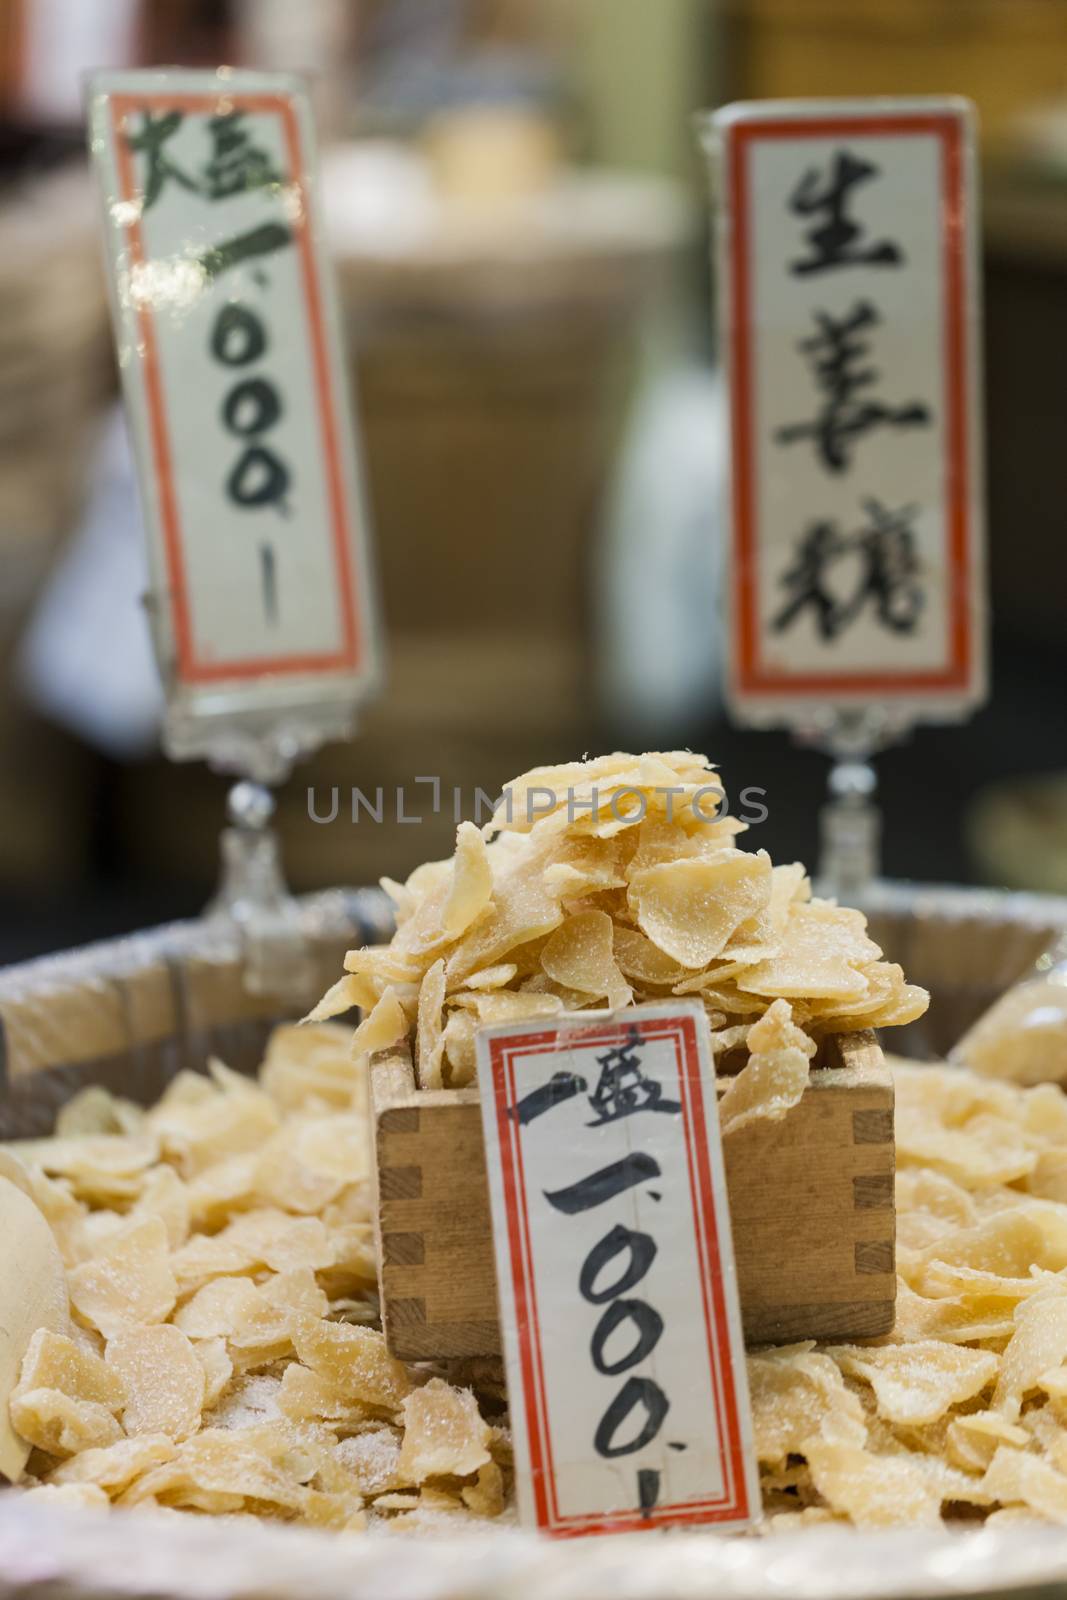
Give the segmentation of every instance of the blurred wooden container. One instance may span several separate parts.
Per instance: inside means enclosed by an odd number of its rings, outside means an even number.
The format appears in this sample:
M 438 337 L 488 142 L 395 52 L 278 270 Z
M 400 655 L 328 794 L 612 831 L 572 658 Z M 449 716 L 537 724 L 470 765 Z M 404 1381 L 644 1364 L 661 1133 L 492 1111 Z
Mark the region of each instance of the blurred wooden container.
M 989 150 L 1011 139 L 1015 118 L 1037 102 L 1057 98 L 1063 93 L 1063 60 L 1067 45 L 1067 7 L 1050 0 L 900 0 L 728 0 L 723 12 L 731 27 L 732 98 L 928 94 L 961 93 L 979 105 L 981 142 Z

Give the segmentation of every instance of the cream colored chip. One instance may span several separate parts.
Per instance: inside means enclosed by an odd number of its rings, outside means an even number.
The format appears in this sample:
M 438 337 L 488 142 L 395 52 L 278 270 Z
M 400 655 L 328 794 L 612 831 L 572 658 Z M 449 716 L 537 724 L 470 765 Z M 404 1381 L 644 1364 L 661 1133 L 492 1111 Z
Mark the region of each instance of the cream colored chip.
M 1010 1277 L 954 1263 L 945 1263 L 923 1251 L 916 1259 L 901 1267 L 922 1293 L 929 1296 L 946 1298 L 956 1296 L 973 1301 L 985 1300 L 998 1302 L 1011 1309 L 1021 1300 L 1029 1298 L 1041 1284 L 1037 1276 Z
M 144 1119 L 144 1111 L 131 1101 L 117 1098 L 103 1086 L 91 1085 L 80 1091 L 62 1106 L 56 1116 L 55 1135 L 59 1138 L 78 1138 L 99 1135 L 135 1135 L 142 1130 Z
M 393 945 L 377 946 L 366 946 L 347 952 L 344 962 L 345 971 L 368 979 L 379 996 L 389 984 L 402 985 L 417 979 L 426 964 L 426 958 L 402 948 L 395 941 Z M 449 863 L 427 864 L 437 866 L 447 873 Z
M 310 1422 L 354 1426 L 363 1420 L 366 1411 L 360 1402 L 343 1393 L 329 1377 L 295 1362 L 287 1366 L 283 1375 L 277 1401 L 280 1412 L 294 1423 L 301 1424 Z
M 1027 1191 L 1033 1195 L 1060 1203 L 1067 1203 L 1067 1150 L 1056 1150 L 1038 1151 L 1035 1164 L 1024 1180 Z
M 216 1236 L 195 1235 L 177 1252 L 170 1258 L 180 1297 L 188 1297 L 213 1280 L 231 1275 L 251 1273 L 263 1264 L 257 1259 L 263 1252 L 232 1238 L 230 1229 L 226 1228 Z
M 562 999 L 554 994 L 508 991 L 457 993 L 450 997 L 450 1002 L 455 1008 L 472 1013 L 478 1026 L 524 1021 L 529 1019 L 561 1015 L 565 1008 Z
M 1025 1449 L 1029 1443 L 1029 1435 L 1024 1429 L 1008 1422 L 1000 1414 L 989 1411 L 980 1411 L 960 1415 L 951 1421 L 946 1432 L 946 1452 L 950 1462 L 961 1469 L 971 1472 L 984 1473 L 997 1449 L 1003 1444 Z
M 975 1397 L 994 1382 L 998 1368 L 997 1357 L 992 1353 L 929 1340 L 905 1345 L 889 1345 L 881 1348 L 835 1347 L 828 1351 L 846 1375 L 864 1379 L 872 1385 L 881 1415 L 893 1423 L 914 1425 L 935 1422 L 952 1407 Z
M 973 1227 L 978 1219 L 974 1202 L 966 1189 L 945 1175 L 923 1168 L 906 1168 L 896 1172 L 897 1239 L 898 1247 L 920 1251 L 957 1230 Z
M 406 1014 L 399 1002 L 395 987 L 389 986 L 383 993 L 368 1016 L 361 1022 L 353 1037 L 352 1044 L 353 1051 L 368 1054 L 394 1046 L 400 1042 L 407 1032 L 408 1022 Z
M 125 1393 L 123 1423 L 128 1436 L 163 1434 L 179 1442 L 199 1429 L 206 1384 L 204 1368 L 187 1336 L 173 1325 L 128 1328 L 107 1341 L 106 1362 L 122 1382 Z
M 33 1336 L 23 1358 L 19 1382 L 14 1392 L 16 1396 L 23 1391 L 54 1390 L 76 1400 L 99 1404 L 117 1413 L 125 1399 L 122 1382 L 100 1358 L 71 1337 L 40 1328 Z
M 1067 1212 L 1061 1216 L 1037 1209 L 1045 1203 L 1027 1200 L 1020 1196 L 1018 1202 L 981 1220 L 971 1228 L 963 1229 L 935 1243 L 924 1253 L 923 1260 L 931 1269 L 956 1267 L 967 1268 L 987 1276 L 988 1288 L 976 1287 L 975 1292 L 996 1292 L 996 1285 L 1006 1280 L 1017 1280 L 1027 1278 L 1034 1267 L 1057 1272 L 1067 1267 Z
M 810 997 L 844 1001 L 865 998 L 869 993 L 868 982 L 860 969 L 864 961 L 878 958 L 878 948 L 865 936 L 863 916 L 814 900 L 808 903 L 792 902 L 782 936 L 782 953 L 776 957 L 753 964 L 737 979 L 738 987 L 747 992 L 772 997 Z
M 20 1384 L 10 1399 L 10 1414 L 13 1427 L 22 1439 L 53 1457 L 64 1457 L 112 1444 L 122 1437 L 122 1428 L 109 1406 L 93 1401 L 75 1399 L 59 1390 L 46 1388 L 27 1388 Z
M 1014 1315 L 1014 1330 L 1002 1357 L 999 1377 L 993 1407 L 1013 1421 L 1018 1415 L 1024 1398 L 1040 1384 L 1044 1375 L 1067 1360 L 1067 1283 L 1058 1278 L 1052 1280 L 1028 1299 L 1017 1306 Z
M 870 1528 L 894 1526 L 939 1527 L 942 1495 L 919 1465 L 903 1456 L 877 1456 L 858 1446 L 811 1438 L 804 1449 L 815 1487 L 834 1511 L 847 1515 L 856 1526 Z
M 631 844 L 635 836 L 637 842 L 628 865 L 629 879 L 649 867 L 684 858 L 696 858 L 715 861 L 734 850 L 736 837 L 746 830 L 746 825 L 731 817 L 718 815 L 711 821 L 697 817 L 683 799 L 674 809 L 673 820 L 668 821 L 665 815 L 652 815 L 628 837 Z M 716 797 L 709 795 L 706 809 L 709 814 L 713 809 Z
M 623 975 L 634 980 L 643 987 L 667 987 L 686 978 L 686 969 L 664 952 L 639 930 L 615 924 L 613 938 L 615 959 Z
M 685 968 L 702 968 L 720 954 L 736 927 L 765 908 L 770 898 L 771 864 L 764 851 L 752 855 L 724 848 L 718 860 L 684 859 L 650 867 L 631 875 L 630 897 L 640 928 L 657 947 Z
M 206 1411 L 216 1404 L 233 1376 L 233 1364 L 227 1352 L 225 1339 L 221 1337 L 193 1340 L 193 1348 L 204 1372 L 205 1384 L 203 1405 Z
M 792 1022 L 789 1002 L 779 999 L 771 1005 L 765 1015 L 747 1031 L 747 1046 L 750 1054 L 748 1063 L 731 1082 L 720 1100 L 720 1119 L 724 1138 L 760 1120 L 779 1121 L 800 1101 L 809 1082 L 809 1062 L 815 1051 L 814 1043 Z
M 57 1485 L 94 1484 L 111 1496 L 120 1494 L 145 1472 L 172 1459 L 177 1452 L 173 1439 L 163 1434 L 121 1440 L 107 1447 L 88 1450 L 65 1462 L 52 1475 L 49 1481 Z
M 227 1430 L 241 1430 L 285 1420 L 280 1404 L 282 1380 L 270 1374 L 259 1373 L 242 1375 L 234 1381 L 220 1402 L 205 1419 L 205 1426 Z
M 829 1508 L 820 1506 L 807 1506 L 800 1510 L 788 1510 L 776 1511 L 765 1518 L 755 1531 L 767 1535 L 790 1534 L 810 1526 L 823 1526 L 828 1524 L 843 1523 L 846 1519 L 837 1517 Z
M 350 1139 L 351 1123 L 339 1118 L 309 1121 L 290 1120 L 266 1142 L 256 1160 L 253 1179 L 255 1197 L 259 1204 L 305 1215 L 317 1215 L 337 1196 L 347 1181 L 342 1162 L 330 1158 L 329 1124 L 335 1120 L 337 1146 L 346 1146 L 357 1159 L 355 1176 L 366 1170 L 367 1163 L 364 1151 L 365 1129 L 359 1124 L 362 1137 L 358 1143 Z
M 1010 1336 L 1014 1329 L 1013 1304 L 985 1296 L 966 1301 L 963 1297 L 928 1298 L 917 1294 L 904 1279 L 898 1281 L 895 1322 L 892 1338 L 900 1342 L 933 1338 L 954 1343 L 973 1343 L 983 1340 L 1002 1340 Z
M 95 1258 L 72 1269 L 68 1278 L 71 1302 L 77 1315 L 109 1339 L 132 1323 L 153 1323 L 165 1320 L 175 1305 L 178 1287 L 171 1266 L 166 1225 L 159 1216 L 149 1216 L 131 1223 L 106 1241 Z
M 291 1459 L 294 1443 L 269 1425 L 239 1430 L 206 1429 L 184 1443 L 173 1460 L 147 1472 L 121 1498 L 119 1504 L 134 1505 L 151 1499 L 188 1509 L 222 1513 L 240 1510 L 247 1501 L 266 1507 L 299 1514 L 307 1502 L 306 1480 L 314 1475 L 314 1461 L 304 1456 Z
M 1048 1464 L 1060 1471 L 1067 1471 L 1067 1431 L 1056 1408 L 1051 1403 L 1030 1405 L 1021 1415 L 1019 1426 L 1039 1448 Z
M 480 1414 L 474 1395 L 470 1390 L 454 1388 L 438 1378 L 432 1378 L 427 1384 L 407 1395 L 402 1404 L 404 1435 L 398 1463 L 398 1474 L 407 1482 L 419 1484 L 432 1477 L 452 1476 L 463 1477 L 473 1474 L 490 1462 L 489 1429 Z
M 476 1049 L 475 1042 L 478 1023 L 474 1015 L 464 1010 L 455 1010 L 449 1014 L 443 1035 L 444 1057 L 448 1064 L 448 1086 L 456 1088 L 463 1087 L 473 1082 L 476 1076 Z
M 346 1013 L 355 1008 L 373 1007 L 378 997 L 374 991 L 373 985 L 363 976 L 356 974 L 346 974 L 335 983 L 302 1021 L 307 1024 L 318 1024 Z
M 896 1140 L 899 1160 L 905 1164 L 918 1164 L 945 1173 L 968 1189 L 1013 1182 L 1033 1171 L 1037 1157 L 1010 1125 L 964 1129 L 940 1126 L 930 1120 L 928 1113 L 905 1106 L 898 1108 L 896 1119 Z
M 1067 1523 L 1067 1475 L 1058 1471 L 1037 1456 L 1008 1446 L 1001 1446 L 996 1452 L 982 1480 L 982 1487 L 991 1499 L 1007 1506 L 1023 1506 L 1056 1523 Z
M 730 1026 L 715 1026 L 709 1015 L 710 1045 L 713 1057 L 730 1053 L 747 1045 L 751 1024 L 738 1024 Z M 717 1013 L 715 1017 L 722 1018 L 723 1013 Z M 726 1086 L 731 1087 L 733 1079 Z
M 393 903 L 397 928 L 401 926 L 413 916 L 418 903 L 417 895 L 405 884 L 383 875 L 379 880 L 379 885 Z
M 154 1137 L 147 1133 L 139 1136 L 105 1135 L 34 1141 L 31 1145 L 19 1145 L 19 1153 L 50 1177 L 66 1180 L 75 1196 L 91 1203 L 104 1205 L 135 1201 L 143 1187 L 145 1173 L 158 1159 L 159 1147 Z
M 1061 1365 L 1042 1374 L 1039 1380 L 1039 1386 L 1049 1398 L 1051 1408 L 1061 1420 L 1067 1417 L 1067 1365 Z
M 251 1080 L 226 1068 L 217 1060 L 208 1064 L 214 1087 L 205 1098 L 170 1104 L 166 1100 L 148 1114 L 148 1124 L 160 1140 L 164 1155 L 177 1165 L 182 1175 L 188 1179 L 222 1159 L 255 1148 L 280 1125 L 279 1111 L 272 1099 Z
M 493 913 L 468 931 L 447 956 L 446 971 L 449 988 L 455 987 L 469 974 L 507 959 L 516 948 L 549 933 L 563 921 L 564 914 L 556 897 L 541 882 L 542 863 L 536 860 L 508 859 L 502 865 L 500 879 L 494 883 Z
M 610 917 L 602 911 L 592 910 L 573 914 L 547 941 L 541 955 L 542 966 L 548 977 L 565 988 L 576 990 L 594 999 L 605 999 L 609 1008 L 614 1009 L 631 1004 L 633 994 L 615 960 L 613 941 L 613 925 Z
M 258 1152 L 251 1151 L 224 1160 L 207 1168 L 186 1185 L 190 1211 L 190 1231 L 212 1233 L 223 1226 L 233 1213 L 242 1211 L 255 1204 Z
M 809 1342 L 750 1354 L 747 1360 L 755 1443 L 759 1460 L 774 1465 L 784 1465 L 789 1456 L 801 1453 L 808 1439 L 815 1436 L 859 1446 L 867 1439 L 863 1411 L 858 1397 L 847 1388 L 836 1364 Z
M 303 1118 L 297 1123 L 294 1144 L 295 1154 L 305 1169 L 314 1175 L 334 1181 L 334 1191 L 324 1205 L 323 1209 L 333 1203 L 346 1190 L 371 1178 L 371 1146 L 368 1120 L 363 1114 L 334 1114 L 327 1117 Z M 298 1209 L 290 1204 L 286 1209 Z
M 277 1273 L 301 1267 L 317 1271 L 333 1265 L 334 1253 L 325 1225 L 318 1217 L 292 1217 L 275 1208 L 262 1208 L 235 1218 L 214 1242 L 242 1253 L 252 1268 L 268 1267 Z
M 294 1312 L 324 1318 L 328 1310 L 328 1299 L 309 1269 L 303 1268 L 277 1274 L 255 1291 L 255 1301 L 247 1315 L 229 1334 L 227 1340 L 229 1354 L 242 1371 L 261 1367 L 292 1353 L 291 1319 Z
M 383 1336 L 374 1330 L 320 1321 L 310 1316 L 295 1312 L 292 1321 L 293 1344 L 302 1363 L 334 1385 L 338 1392 L 347 1398 L 390 1409 L 397 1407 L 411 1390 L 412 1385 L 405 1366 L 388 1354 Z
M 361 1493 L 368 1496 L 387 1493 L 399 1487 L 402 1481 L 397 1471 L 400 1452 L 400 1434 L 393 1428 L 374 1423 L 341 1440 L 335 1452 L 335 1457 L 351 1475 Z
M 869 1005 L 836 1004 L 833 1015 L 820 1019 L 826 1031 L 842 1032 L 863 1029 L 880 1029 L 905 1025 L 921 1018 L 929 1008 L 930 994 L 920 987 L 899 981 L 902 976 L 900 967 L 890 969 L 893 976 L 887 983 L 885 977 L 886 963 L 878 963 L 863 969 L 871 993 Z
M 135 1218 L 158 1216 L 164 1223 L 169 1247 L 172 1251 L 180 1248 L 188 1240 L 191 1224 L 191 1206 L 188 1187 L 170 1166 L 159 1166 L 147 1175 L 140 1197 L 130 1215 Z
M 942 1505 L 948 1502 L 985 1508 L 991 1504 L 991 1498 L 984 1486 L 981 1477 L 964 1470 L 942 1458 L 945 1445 L 940 1428 L 929 1438 L 922 1438 L 923 1430 L 898 1429 L 897 1433 L 906 1439 L 913 1433 L 918 1448 L 901 1447 L 899 1441 L 884 1448 L 884 1458 L 893 1458 L 911 1465 L 923 1477 Z
M 585 898 L 614 889 L 625 889 L 626 878 L 613 866 L 590 860 L 574 862 L 559 861 L 546 868 L 542 875 L 542 882 L 548 891 L 568 903 L 567 908 L 571 909 Z
M 502 1515 L 506 1504 L 504 1476 L 499 1465 L 491 1461 L 479 1469 L 476 1482 L 461 1489 L 461 1497 L 464 1504 L 479 1517 L 492 1518 Z
M 367 1075 L 365 1062 L 352 1053 L 352 1030 L 342 1025 L 328 1023 L 304 1024 L 277 1027 L 270 1037 L 260 1077 L 262 1087 L 285 1113 L 306 1108 L 320 1110 L 358 1108 L 366 1103 Z M 373 1005 L 376 995 L 361 1004 Z
M 416 1062 L 419 1086 L 425 1089 L 436 1089 L 442 1087 L 443 1034 L 444 1030 L 443 1015 L 446 987 L 444 960 L 438 960 L 431 966 L 423 980 L 419 993 L 416 1041 Z
M 464 987 L 469 990 L 494 990 L 506 987 L 517 974 L 519 969 L 515 963 L 507 962 L 494 965 L 468 975 L 464 982 Z
M 451 878 L 441 913 L 442 927 L 451 940 L 458 938 L 482 916 L 490 906 L 493 888 L 492 870 L 481 833 L 471 822 L 465 821 L 458 826 Z

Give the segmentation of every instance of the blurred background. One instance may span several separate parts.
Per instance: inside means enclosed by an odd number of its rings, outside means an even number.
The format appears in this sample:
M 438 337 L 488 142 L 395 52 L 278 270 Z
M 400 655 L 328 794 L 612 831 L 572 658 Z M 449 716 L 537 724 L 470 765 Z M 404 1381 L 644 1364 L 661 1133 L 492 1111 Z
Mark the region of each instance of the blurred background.
M 1060 702 L 1067 665 L 1063 369 L 1067 360 L 1067 0 L 299 0 L 0 0 L 0 961 L 199 911 L 214 889 L 227 782 L 198 765 L 171 766 L 157 754 L 158 693 L 138 601 L 144 582 L 136 492 L 117 397 L 94 205 L 84 155 L 81 73 L 94 66 L 235 64 L 314 74 L 327 217 L 338 268 L 388 632 L 389 682 L 351 746 L 331 746 L 297 772 L 279 799 L 288 876 L 297 889 L 395 876 L 451 847 L 451 809 L 417 827 L 310 823 L 306 789 L 393 787 L 431 773 L 472 800 L 525 768 L 608 748 L 693 746 L 721 763 L 729 792 L 762 786 L 770 816 L 749 838 L 781 859 L 813 859 L 828 762 L 780 734 L 737 731 L 721 709 L 718 615 L 724 417 L 712 328 L 706 175 L 690 129 L 693 111 L 737 98 L 958 91 L 976 100 L 982 124 L 989 525 L 994 634 L 992 700 L 968 725 L 924 730 L 877 760 L 886 815 L 884 866 L 891 875 L 1067 890 L 1067 722 Z

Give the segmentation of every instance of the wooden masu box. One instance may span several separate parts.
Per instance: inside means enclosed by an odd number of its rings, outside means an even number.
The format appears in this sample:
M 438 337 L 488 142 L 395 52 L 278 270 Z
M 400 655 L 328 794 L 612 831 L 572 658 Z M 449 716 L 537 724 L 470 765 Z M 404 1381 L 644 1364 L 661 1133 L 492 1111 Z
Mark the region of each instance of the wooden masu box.
M 873 1032 L 828 1037 L 801 1100 L 780 1122 L 760 1121 L 724 1138 L 725 1166 L 746 1342 L 786 1343 L 809 1338 L 850 1339 L 884 1334 L 893 1327 L 895 1303 L 895 1248 L 893 1084 Z M 419 1091 L 407 1053 L 383 1052 L 371 1062 L 371 1093 L 374 1119 L 380 1288 L 386 1340 L 393 1355 L 410 1360 L 499 1355 L 500 1347 L 490 1214 L 478 1089 Z

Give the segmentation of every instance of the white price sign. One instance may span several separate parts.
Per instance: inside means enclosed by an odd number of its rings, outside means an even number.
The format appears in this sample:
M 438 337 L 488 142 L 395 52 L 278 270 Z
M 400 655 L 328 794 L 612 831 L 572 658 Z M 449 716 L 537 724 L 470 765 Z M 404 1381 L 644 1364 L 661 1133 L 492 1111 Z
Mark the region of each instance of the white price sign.
M 743 1525 L 759 1514 L 758 1472 L 752 1441 L 744 1354 L 706 1017 L 691 1001 L 480 1030 L 477 1048 L 500 1309 L 522 1522 L 558 1536 L 601 1534 L 669 1525 Z
M 972 108 L 964 100 L 944 100 L 767 102 L 730 106 L 713 117 L 720 203 L 718 250 L 721 338 L 728 369 L 732 441 L 730 657 L 731 703 L 745 721 L 800 721 L 814 709 L 882 701 L 916 719 L 960 716 L 985 693 L 985 638 L 974 129 Z
M 375 676 L 374 612 L 354 434 L 343 370 L 344 349 L 320 229 L 313 134 L 306 92 L 298 80 L 275 75 L 223 71 L 103 73 L 91 84 L 91 145 L 102 185 L 120 363 L 150 532 L 156 639 L 173 714 L 181 721 L 299 711 L 313 722 L 316 705 L 350 713 Z

